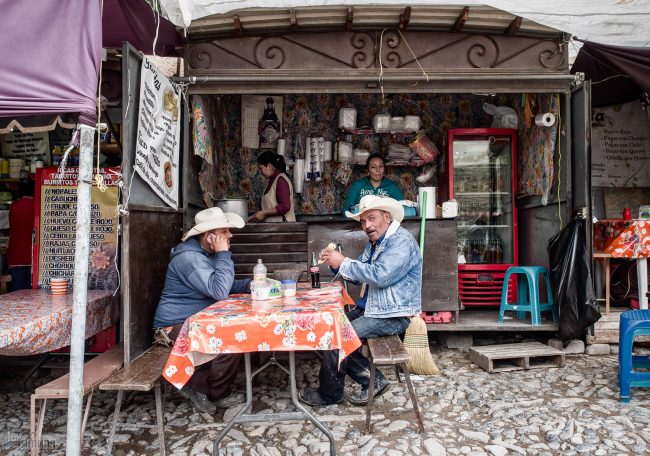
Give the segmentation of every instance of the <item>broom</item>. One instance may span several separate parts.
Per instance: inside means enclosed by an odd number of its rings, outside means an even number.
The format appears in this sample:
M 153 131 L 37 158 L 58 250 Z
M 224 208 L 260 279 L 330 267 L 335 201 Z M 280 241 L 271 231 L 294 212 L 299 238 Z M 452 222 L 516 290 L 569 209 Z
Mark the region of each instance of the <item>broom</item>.
M 429 350 L 428 337 L 428 331 L 425 322 L 420 315 L 415 315 L 412 319 L 406 331 L 403 343 L 409 355 L 409 359 L 407 367 L 411 373 L 422 375 L 439 375 L 440 372 L 435 363 Z M 421 204 L 420 250 L 423 261 L 425 225 L 426 219 L 426 212 L 427 192 L 424 192 Z

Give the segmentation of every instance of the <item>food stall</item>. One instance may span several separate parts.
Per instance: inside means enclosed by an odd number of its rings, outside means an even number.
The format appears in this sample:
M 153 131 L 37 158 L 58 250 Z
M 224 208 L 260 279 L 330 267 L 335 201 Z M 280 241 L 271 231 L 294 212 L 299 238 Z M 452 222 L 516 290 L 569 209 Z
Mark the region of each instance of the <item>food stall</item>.
M 463 16 L 464 7 L 445 8 L 450 32 L 421 20 L 415 25 L 407 19 L 441 12 L 437 6 L 344 8 L 331 6 L 214 15 L 191 23 L 187 30 L 185 77 L 194 119 L 208 119 L 192 131 L 194 145 L 215 153 L 215 166 L 201 188 L 217 200 L 233 195 L 248 195 L 248 211 L 257 210 L 265 182 L 256 171 L 255 160 L 262 148 L 245 147 L 247 127 L 257 100 L 272 96 L 280 123 L 279 132 L 287 162 L 305 157 L 306 138 L 321 137 L 332 145 L 334 160 L 322 163 L 320 179 L 305 180 L 296 199 L 298 220 L 307 224 L 311 251 L 333 241 L 323 231 L 342 229 L 340 211 L 349 184 L 341 179 L 341 144 L 351 142 L 354 148 L 387 153 L 391 144 L 408 145 L 412 140 L 393 131 L 381 131 L 373 123 L 374 115 L 385 114 L 394 117 L 419 116 L 422 130 L 440 152 L 432 164 L 387 166 L 387 177 L 396 180 L 408 200 L 417 200 L 418 178 L 433 166 L 432 186 L 438 187 L 439 203 L 449 198 L 447 139 L 452 128 L 490 128 L 496 119 L 483 108 L 485 104 L 510 108 L 517 114 L 517 205 L 521 264 L 547 264 L 546 240 L 571 218 L 575 208 L 587 205 L 587 189 L 580 186 L 584 181 L 568 178 L 576 163 L 586 159 L 585 133 L 587 126 L 585 89 L 572 92 L 578 79 L 568 73 L 566 42 L 562 33 L 507 14 L 484 8 Z M 356 110 L 355 128 L 340 129 L 342 107 Z M 442 238 L 444 219 L 434 219 L 426 231 L 427 238 Z M 546 128 L 535 123 L 535 116 L 549 112 L 556 116 L 556 123 Z M 363 175 L 364 169 L 353 160 L 350 181 Z M 317 15 L 341 22 L 340 26 L 318 24 Z M 239 21 L 243 37 L 229 26 Z M 425 258 L 425 263 L 437 264 L 438 257 Z M 479 18 L 490 23 L 481 27 Z M 455 264 L 457 251 L 451 253 Z

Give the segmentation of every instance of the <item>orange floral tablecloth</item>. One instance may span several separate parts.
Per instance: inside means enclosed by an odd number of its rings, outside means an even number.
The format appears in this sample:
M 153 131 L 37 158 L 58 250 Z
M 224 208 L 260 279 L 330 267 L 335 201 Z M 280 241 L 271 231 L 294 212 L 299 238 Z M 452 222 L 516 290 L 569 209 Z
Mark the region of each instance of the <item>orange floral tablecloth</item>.
M 615 258 L 648 258 L 650 255 L 650 220 L 631 220 L 624 222 L 628 225 L 604 248 L 605 252 L 610 254 Z M 602 220 L 597 222 L 597 226 L 602 223 L 607 224 L 608 220 Z
M 311 289 L 308 284 L 299 284 L 296 297 L 253 302 L 250 295 L 235 295 L 225 300 L 219 301 L 187 319 L 180 332 L 164 369 L 163 376 L 180 390 L 194 373 L 194 367 L 207 362 L 219 354 L 270 351 L 339 350 L 339 362 L 359 347 L 361 343 L 344 312 L 343 305 L 349 302 L 349 298 L 338 282 L 325 284 L 319 289 Z
M 0 355 L 21 356 L 46 353 L 69 345 L 72 323 L 72 305 L 73 297 L 71 292 L 63 296 L 53 296 L 49 290 L 33 289 L 24 289 L 0 295 Z M 87 298 L 86 337 L 90 337 L 112 326 L 119 321 L 119 296 L 113 296 L 113 290 L 88 290 Z

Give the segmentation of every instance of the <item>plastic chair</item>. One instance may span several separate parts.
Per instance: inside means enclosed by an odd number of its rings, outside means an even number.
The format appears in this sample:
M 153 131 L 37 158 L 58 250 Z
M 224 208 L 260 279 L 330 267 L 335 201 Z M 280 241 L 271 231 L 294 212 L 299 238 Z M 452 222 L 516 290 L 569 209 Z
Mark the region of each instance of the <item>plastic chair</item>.
M 531 323 L 536 326 L 541 324 L 541 312 L 548 311 L 552 311 L 554 321 L 558 321 L 557 309 L 554 300 L 548 271 L 543 266 L 511 266 L 506 272 L 504 277 L 498 323 L 503 323 L 504 315 L 505 311 L 510 310 L 517 311 L 517 318 L 521 320 L 525 318 L 525 312 L 531 313 Z M 513 303 L 508 303 L 508 285 L 511 274 L 520 275 L 516 277 L 518 285 L 517 302 Z M 538 279 L 541 274 L 545 280 L 547 294 L 546 303 L 540 303 L 540 296 Z
M 641 368 L 650 369 L 650 356 L 636 355 L 632 354 L 634 339 L 636 336 L 645 335 L 650 335 L 650 310 L 644 309 L 623 312 L 620 317 L 619 324 L 619 397 L 621 402 L 630 402 L 630 387 L 650 387 L 650 371 L 646 372 L 633 370 L 636 368 Z

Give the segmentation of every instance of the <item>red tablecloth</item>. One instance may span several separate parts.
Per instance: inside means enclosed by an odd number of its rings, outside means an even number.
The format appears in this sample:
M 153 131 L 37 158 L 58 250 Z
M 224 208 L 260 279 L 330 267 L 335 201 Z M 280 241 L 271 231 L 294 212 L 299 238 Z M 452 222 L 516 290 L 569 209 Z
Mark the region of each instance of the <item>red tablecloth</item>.
M 72 323 L 72 293 L 62 296 L 53 296 L 49 290 L 31 289 L 24 289 L 0 295 L 0 355 L 19 356 L 46 353 L 69 345 Z M 119 296 L 113 296 L 113 290 L 88 290 L 87 298 L 86 337 L 90 337 L 115 324 L 119 319 Z
M 648 258 L 650 255 L 650 220 L 631 220 L 627 221 L 617 220 L 599 220 L 596 224 L 594 230 L 594 244 L 597 250 L 601 250 L 612 255 L 615 258 Z
M 178 388 L 182 388 L 193 374 L 195 366 L 208 362 L 218 354 L 268 351 L 339 350 L 339 362 L 359 347 L 361 343 L 345 314 L 343 307 L 346 300 L 340 283 L 323 284 L 322 289 L 310 289 L 308 284 L 299 284 L 296 298 L 286 298 L 264 301 L 252 301 L 251 295 L 235 295 L 225 300 L 217 302 L 186 320 L 178 337 L 165 367 L 163 375 L 167 380 Z

